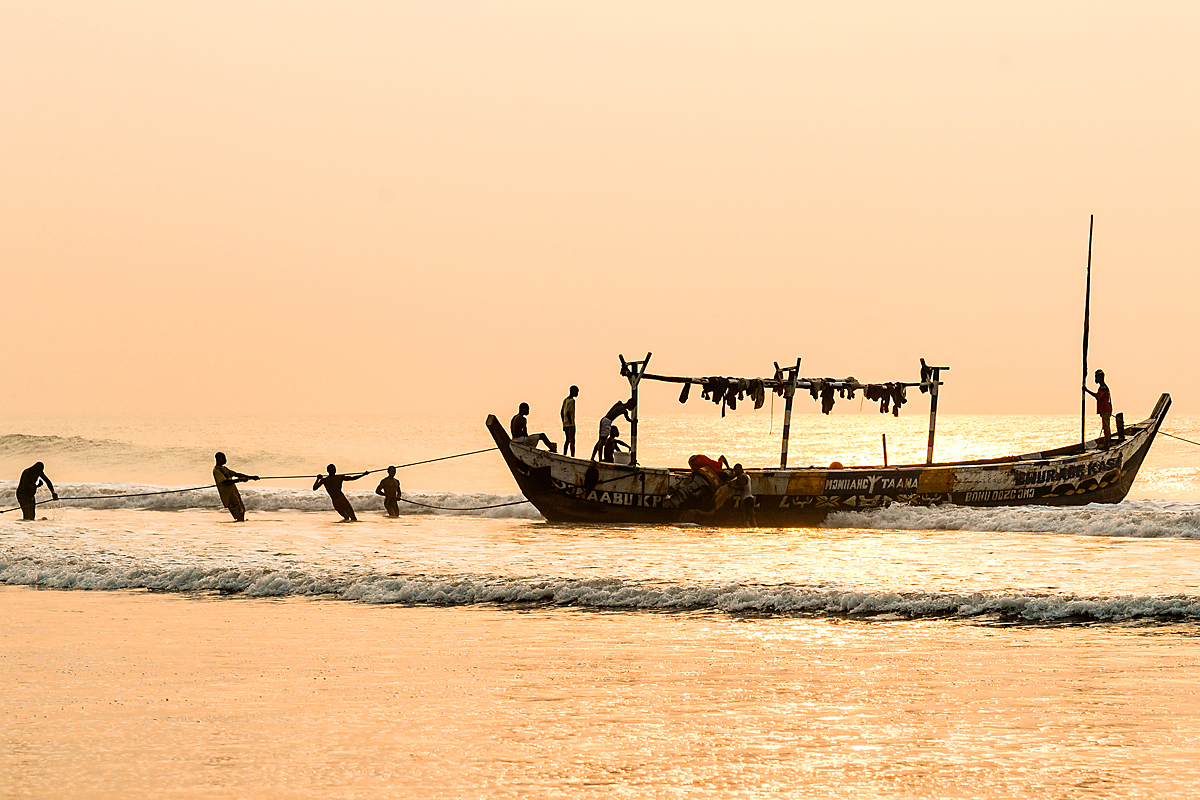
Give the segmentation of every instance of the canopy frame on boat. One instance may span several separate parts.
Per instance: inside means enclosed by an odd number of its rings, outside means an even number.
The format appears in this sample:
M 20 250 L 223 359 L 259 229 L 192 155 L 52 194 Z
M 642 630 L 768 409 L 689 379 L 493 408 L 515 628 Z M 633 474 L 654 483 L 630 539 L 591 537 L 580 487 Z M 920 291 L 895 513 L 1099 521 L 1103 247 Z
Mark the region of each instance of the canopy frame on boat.
M 843 380 L 807 378 L 800 377 L 801 358 L 797 358 L 795 366 L 781 367 L 775 362 L 775 375 L 771 378 L 757 378 L 752 380 L 761 382 L 765 389 L 783 391 L 785 402 L 780 464 L 781 469 L 786 469 L 790 432 L 790 423 L 794 396 L 797 389 L 810 389 L 817 383 L 837 389 L 862 389 L 871 384 L 864 384 L 852 378 Z M 631 422 L 630 465 L 637 466 L 638 414 L 638 386 L 643 379 L 672 383 L 704 385 L 713 381 L 712 377 L 671 376 L 652 374 L 645 372 L 653 353 L 647 352 L 646 357 L 639 361 L 626 361 L 623 355 L 618 355 L 621 365 L 620 374 L 629 381 L 631 392 L 630 418 Z M 933 464 L 937 407 L 941 372 L 950 370 L 950 366 L 930 366 L 921 358 L 921 380 L 916 382 L 893 381 L 888 383 L 894 386 L 915 387 L 930 393 L 930 412 L 926 464 Z

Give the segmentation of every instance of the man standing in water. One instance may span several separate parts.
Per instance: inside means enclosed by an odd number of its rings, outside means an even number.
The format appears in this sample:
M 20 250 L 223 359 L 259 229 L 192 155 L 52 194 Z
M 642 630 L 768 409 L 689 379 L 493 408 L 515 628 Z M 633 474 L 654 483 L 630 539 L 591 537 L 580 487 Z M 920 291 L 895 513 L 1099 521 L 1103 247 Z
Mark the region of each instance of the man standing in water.
M 328 493 L 335 509 L 343 517 L 343 521 L 358 521 L 353 508 L 342 490 L 343 482 L 358 480 L 368 474 L 368 472 L 342 475 L 337 474 L 335 465 L 330 463 L 327 467 L 327 475 L 318 476 L 313 486 L 314 491 L 324 486 Z
M 1103 444 L 1106 448 L 1111 438 L 1111 424 L 1112 406 L 1110 393 L 1105 381 L 1105 374 L 1102 370 L 1096 369 L 1094 377 L 1099 389 L 1093 392 L 1084 385 L 1083 390 L 1097 399 L 1097 414 L 1101 417 Z
M 736 463 L 733 468 L 733 473 L 730 483 L 738 507 L 742 512 L 745 523 L 752 527 L 756 526 L 755 507 L 756 501 L 753 493 L 751 480 L 749 474 L 744 471 L 742 464 Z
M 240 522 L 245 521 L 245 507 L 236 484 L 242 482 L 253 480 L 259 480 L 259 476 L 252 476 L 234 471 L 226 465 L 226 455 L 222 452 L 216 452 L 215 457 L 215 465 L 213 471 L 213 477 L 223 506 L 229 510 L 235 521 Z
M 576 398 L 580 392 L 577 386 L 571 385 L 568 397 L 564 399 L 560 412 L 565 439 L 563 450 L 563 454 L 575 457 L 576 447 L 575 443 L 576 429 Z
M 16 492 L 16 499 L 21 509 L 24 520 L 34 520 L 36 516 L 36 490 L 44 483 L 50 491 L 54 500 L 58 500 L 58 496 L 49 478 L 44 474 L 44 463 L 39 461 L 22 472 Z
M 376 494 L 384 497 L 384 504 L 389 517 L 396 518 L 400 515 L 398 503 L 401 493 L 401 483 L 396 477 L 397 468 L 390 465 L 387 469 L 387 476 L 381 480 L 375 491 Z

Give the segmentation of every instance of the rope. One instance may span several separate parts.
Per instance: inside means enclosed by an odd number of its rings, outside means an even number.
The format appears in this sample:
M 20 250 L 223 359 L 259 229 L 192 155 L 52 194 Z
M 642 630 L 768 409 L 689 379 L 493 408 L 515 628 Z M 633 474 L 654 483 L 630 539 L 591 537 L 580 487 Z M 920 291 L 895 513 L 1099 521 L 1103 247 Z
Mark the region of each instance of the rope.
M 1159 430 L 1160 434 L 1165 436 L 1185 442 L 1195 445 L 1200 446 L 1200 442 L 1196 442 L 1167 432 L 1165 431 Z
M 53 502 L 84 500 L 113 499 L 150 496 L 180 493 L 216 488 L 216 483 L 205 486 L 184 488 L 180 489 L 138 493 L 100 495 L 90 496 L 59 497 L 48 500 L 35 500 L 35 505 L 43 505 Z M 18 510 L 22 507 L 18 506 L 11 508 L 0 510 L 0 514 Z
M 436 510 L 453 511 L 470 511 L 491 509 L 510 506 L 529 503 L 530 501 L 526 500 L 514 501 L 497 504 L 481 506 L 456 508 L 435 506 L 408 499 L 403 497 L 398 497 L 403 502 Z
M 409 467 L 431 463 L 493 451 L 498 449 L 498 447 L 491 447 L 483 449 L 447 456 L 429 459 L 425 460 L 401 465 L 397 465 L 397 469 L 401 469 Z M 363 475 L 386 471 L 387 467 L 366 471 Z
M 198 491 L 217 487 L 216 483 L 204 486 L 179 489 L 150 492 L 109 495 L 81 496 L 71 497 L 60 497 L 57 499 L 61 501 L 74 500 L 90 500 L 150 496 Z
M 396 466 L 397 470 L 440 461 L 458 458 L 498 450 L 497 446 L 484 449 L 419 461 Z M 261 476 L 259 480 L 305 479 L 319 477 L 319 475 L 308 474 L 308 475 L 268 476 Z M 365 471 L 361 473 L 347 473 L 351 474 L 360 474 L 364 476 L 375 473 L 387 471 L 388 467 L 382 467 Z
M 61 501 L 95 500 L 153 496 L 198 491 L 217 487 L 216 483 L 205 486 L 137 493 L 99 495 L 91 496 L 60 497 L 49 500 L 35 501 L 35 505 L 44 505 L 52 502 Z M 498 448 L 493 447 L 484 449 L 419 461 L 397 466 L 398 469 L 489 452 Z M 529 502 L 525 500 L 496 505 L 457 509 L 432 506 L 401 498 L 405 502 L 440 510 L 482 510 Z M 305 479 L 319 477 L 315 475 L 292 475 L 288 476 L 262 476 L 259 480 Z M 361 472 L 360 477 L 374 473 L 386 471 L 386 467 Z M 0 510 L 0 514 L 20 510 L 20 505 L 16 507 Z

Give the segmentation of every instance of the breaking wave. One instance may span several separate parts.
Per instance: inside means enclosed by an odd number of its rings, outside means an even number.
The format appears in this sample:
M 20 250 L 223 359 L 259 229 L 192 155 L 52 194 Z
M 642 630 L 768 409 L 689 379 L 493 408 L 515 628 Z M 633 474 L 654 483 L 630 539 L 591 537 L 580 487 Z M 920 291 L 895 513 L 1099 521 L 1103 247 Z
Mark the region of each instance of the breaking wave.
M 917 507 L 899 505 L 859 512 L 840 512 L 829 515 L 824 526 L 887 530 L 953 530 L 991 532 L 1037 533 L 1116 537 L 1200 539 L 1200 503 L 1163 501 L 1126 501 L 1119 504 L 1066 507 L 1033 506 L 992 508 L 970 508 L 957 506 Z
M 823 527 L 913 531 L 928 530 L 1055 534 L 1115 537 L 1200 539 L 1200 503 L 1176 501 L 1127 501 L 1117 504 L 1064 507 L 1033 506 L 989 508 L 972 508 L 956 506 L 920 507 L 897 505 L 864 511 L 832 513 L 825 519 Z M 61 498 L 85 497 L 90 499 L 61 501 L 61 507 L 109 510 L 145 510 L 166 511 L 221 508 L 216 490 L 131 483 L 70 483 L 57 485 Z M 403 496 L 422 505 L 401 502 L 401 515 L 464 514 L 497 518 L 541 519 L 540 513 L 520 495 L 486 493 L 406 492 Z M 331 506 L 324 491 L 244 485 L 238 487 L 249 512 L 299 511 L 328 512 Z M 346 492 L 357 510 L 383 511 L 382 498 L 370 492 Z M 14 481 L 0 481 L 0 507 L 16 506 Z M 43 488 L 39 501 L 49 500 Z M 503 506 L 484 509 L 480 506 Z
M 745 584 L 688 585 L 609 578 L 500 577 L 481 575 L 379 574 L 339 574 L 321 570 L 254 568 L 209 564 L 170 567 L 140 563 L 105 565 L 76 557 L 49 561 L 11 555 L 0 558 L 0 583 L 70 590 L 148 590 L 172 592 L 218 592 L 251 598 L 320 596 L 365 603 L 445 606 L 530 604 L 603 610 L 720 612 L 734 614 L 790 615 L 884 619 L 954 619 L 1044 623 L 1119 622 L 1138 621 L 1168 623 L 1200 621 L 1200 596 L 1084 596 L 1037 593 L 944 593 L 859 591 L 835 587 L 792 584 L 763 585 Z
M 84 453 L 90 456 L 94 456 L 107 454 L 113 457 L 126 457 L 131 456 L 144 457 L 149 453 L 169 452 L 189 454 L 197 448 L 150 448 L 112 439 L 93 439 L 77 436 L 66 436 L 15 434 L 0 435 L 0 450 L 9 455 L 41 458 L 45 456 L 60 456 Z

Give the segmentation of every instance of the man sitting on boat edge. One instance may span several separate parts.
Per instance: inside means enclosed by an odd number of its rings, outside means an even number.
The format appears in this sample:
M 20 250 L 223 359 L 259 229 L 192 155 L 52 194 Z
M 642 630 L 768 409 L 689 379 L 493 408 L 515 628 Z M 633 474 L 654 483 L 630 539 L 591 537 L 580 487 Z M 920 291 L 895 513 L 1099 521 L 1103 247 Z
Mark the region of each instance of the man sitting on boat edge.
M 535 448 L 539 442 L 544 442 L 550 452 L 557 453 L 557 445 L 547 437 L 544 433 L 528 434 L 527 416 L 531 408 L 523 401 L 519 406 L 518 414 L 514 415 L 510 423 L 511 440 L 515 443 Z

